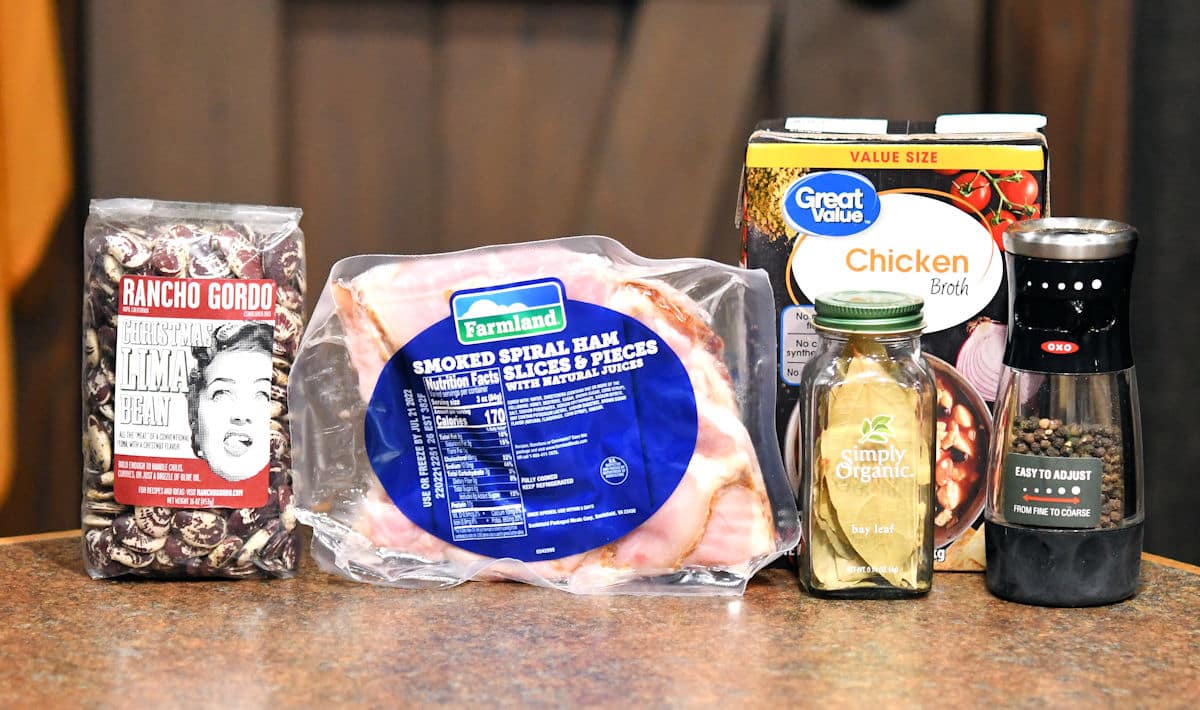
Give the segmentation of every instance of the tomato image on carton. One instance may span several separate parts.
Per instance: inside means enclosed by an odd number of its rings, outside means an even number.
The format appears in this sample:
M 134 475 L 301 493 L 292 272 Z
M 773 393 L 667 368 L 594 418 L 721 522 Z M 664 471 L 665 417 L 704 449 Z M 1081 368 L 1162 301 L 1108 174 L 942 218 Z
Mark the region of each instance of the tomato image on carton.
M 749 139 L 736 221 L 742 232 L 742 265 L 768 271 L 775 295 L 779 344 L 777 428 L 789 472 L 797 485 L 801 458 L 797 411 L 801 371 L 815 352 L 811 302 L 820 294 L 847 289 L 899 291 L 924 298 L 926 327 L 921 345 L 938 383 L 936 565 L 941 570 L 982 570 L 984 565 L 980 519 L 990 427 L 989 405 L 995 398 L 1008 321 L 1002 235 L 1008 225 L 1048 214 L 1049 168 L 1042 115 L 971 114 L 939 117 L 934 123 L 864 119 L 794 118 L 759 123 Z

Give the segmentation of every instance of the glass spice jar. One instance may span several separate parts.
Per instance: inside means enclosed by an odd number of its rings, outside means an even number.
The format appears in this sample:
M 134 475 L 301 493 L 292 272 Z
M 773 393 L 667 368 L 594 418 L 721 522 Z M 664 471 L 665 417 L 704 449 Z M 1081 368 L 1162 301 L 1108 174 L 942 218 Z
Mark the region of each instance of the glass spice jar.
M 1087 606 L 1114 602 L 1131 596 L 1137 588 L 1143 533 L 1141 438 L 1137 388 L 1129 335 L 1129 296 L 1137 232 L 1128 225 L 1110 220 L 1060 218 L 1026 221 L 1010 227 L 1004 235 L 1011 319 L 995 416 L 985 518 L 987 581 L 990 592 L 1011 601 L 1050 606 Z
M 800 506 L 803 511 L 803 539 L 799 560 L 799 577 L 804 589 L 817 596 L 835 598 L 887 598 L 917 596 L 930 591 L 932 580 L 934 530 L 931 480 L 934 462 L 936 384 L 922 355 L 919 337 L 924 326 L 922 299 L 907 294 L 877 291 L 846 291 L 815 298 L 814 326 L 821 339 L 817 352 L 802 372 L 803 443 Z

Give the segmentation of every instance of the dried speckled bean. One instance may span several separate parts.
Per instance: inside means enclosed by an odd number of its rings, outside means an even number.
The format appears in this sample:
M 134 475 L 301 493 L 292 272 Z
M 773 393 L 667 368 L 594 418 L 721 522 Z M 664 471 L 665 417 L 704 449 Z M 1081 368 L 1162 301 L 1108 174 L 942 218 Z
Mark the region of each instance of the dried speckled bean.
M 285 489 L 290 490 L 291 471 L 279 465 L 270 467 L 270 485 L 278 489 Z
M 85 559 L 89 567 L 105 572 L 109 576 L 120 574 L 124 568 L 121 564 L 113 560 L 112 553 L 114 542 L 112 528 L 94 529 L 85 530 L 84 537 L 84 549 Z
M 99 365 L 101 356 L 99 340 L 97 330 L 88 327 L 84 332 L 84 346 L 83 346 L 85 366 L 89 368 L 95 368 Z
M 85 503 L 85 510 L 94 513 L 104 515 L 117 516 L 131 512 L 133 507 L 113 501 L 108 502 L 89 502 Z
M 300 291 L 295 288 L 288 286 L 277 286 L 276 292 L 277 306 L 292 312 L 299 313 L 303 312 L 303 297 Z
M 286 391 L 291 364 L 289 360 L 280 356 L 276 355 L 273 357 L 272 384 Z
M 278 520 L 271 520 L 267 526 L 252 533 L 246 540 L 236 558 L 237 564 L 242 565 L 249 563 L 265 546 L 272 536 L 280 526 Z
M 270 572 L 275 565 L 273 560 L 268 560 L 264 559 L 257 563 L 258 566 L 254 563 L 241 564 L 221 569 L 221 576 L 232 578 L 243 578 L 260 576 L 264 570 Z M 294 562 L 285 569 L 290 570 L 295 570 L 295 564 Z
M 281 348 L 285 358 L 293 357 L 298 348 L 303 329 L 303 317 L 298 313 L 287 310 L 277 310 L 276 321 L 275 339 Z
M 108 238 L 106 243 L 108 255 L 115 259 L 124 269 L 140 269 L 148 262 L 153 252 L 150 245 L 143 235 L 128 232 L 114 235 Z
M 286 529 L 280 529 L 267 541 L 262 550 L 262 556 L 265 564 L 269 567 L 277 565 L 283 568 L 296 564 L 296 538 Z
M 102 427 L 99 419 L 94 415 L 89 415 L 84 435 L 84 453 L 85 463 L 94 466 L 95 470 L 103 472 L 111 469 L 112 460 L 111 439 Z
M 188 265 L 189 248 L 186 240 L 192 236 L 189 230 L 186 237 L 180 236 L 174 237 L 170 234 L 165 234 L 159 237 L 155 244 L 150 262 L 151 272 L 161 276 L 172 277 L 185 275 Z
M 195 278 L 228 278 L 234 274 L 224 253 L 218 245 L 209 240 L 203 238 L 194 242 L 192 246 L 188 268 L 189 275 Z
M 115 540 L 118 544 L 136 552 L 147 553 L 152 553 L 164 548 L 166 541 L 166 537 L 153 537 L 142 532 L 134 528 L 115 535 Z M 114 523 L 114 530 L 117 528 Z
M 160 507 L 144 506 L 134 508 L 133 519 L 136 526 L 143 532 L 154 537 L 165 537 L 170 532 L 173 515 L 170 509 Z
M 292 491 L 290 487 L 280 488 L 279 495 L 280 519 L 286 531 L 290 532 L 295 528 L 296 522 L 296 518 Z
M 115 383 L 115 376 L 106 364 L 102 363 L 93 369 L 86 383 L 87 393 L 92 403 L 98 406 L 110 404 L 112 400 Z
M 231 511 L 227 520 L 227 532 L 232 535 L 238 536 L 243 539 L 247 537 L 262 524 L 262 516 L 258 509 L 246 508 Z
M 165 578 L 290 576 L 296 570 L 298 542 L 292 501 L 287 396 L 288 375 L 304 328 L 304 250 L 298 210 L 133 200 L 94 201 L 84 237 L 83 426 L 84 469 L 81 514 L 85 567 L 94 578 L 132 574 Z M 261 322 L 269 324 L 270 400 L 261 429 L 268 474 L 218 474 L 219 451 L 227 444 L 234 457 L 256 445 L 255 429 L 208 441 L 218 457 L 206 458 L 195 422 L 172 454 L 141 454 L 136 467 L 122 468 L 123 447 L 139 438 L 129 419 L 153 427 L 170 416 L 162 401 L 149 396 L 121 401 L 123 386 L 134 392 L 183 394 L 199 356 L 190 354 L 199 341 L 174 342 L 175 335 L 161 336 L 144 324 L 147 319 L 187 318 L 148 308 L 131 312 L 125 327 L 143 328 L 121 336 L 123 287 L 144 283 L 143 276 L 204 285 L 221 278 L 221 289 L 246 279 L 262 284 L 275 299 L 274 311 L 257 311 L 249 304 L 241 317 L 207 316 L 217 334 L 219 325 Z M 260 480 L 261 489 L 247 489 L 246 505 L 224 507 L 185 469 L 160 463 L 174 460 L 206 460 L 216 483 L 235 490 L 241 480 Z M 158 358 L 135 372 L 151 383 L 143 388 L 118 384 L 117 345 L 119 341 L 148 347 L 126 351 L 125 357 Z M 178 359 L 188 352 L 188 373 Z M 213 335 L 211 351 L 217 353 L 217 335 Z M 188 404 L 188 418 L 198 416 Z M 168 449 L 172 437 L 160 438 Z M 221 313 L 240 307 L 226 305 Z
M 301 286 L 298 290 L 303 291 L 302 284 L 304 265 L 304 256 L 302 243 L 297 237 L 297 232 L 293 232 L 284 236 L 272 249 L 264 251 L 262 257 L 265 276 L 274 280 L 281 286 L 291 286 L 300 280 Z
M 97 339 L 101 355 L 111 360 L 115 351 L 116 341 L 116 331 L 114 327 L 106 325 L 96 328 Z
M 271 407 L 270 412 L 273 420 L 286 421 L 287 413 L 287 409 L 285 401 L 286 397 L 286 388 L 281 388 L 276 385 L 272 385 L 270 389 L 271 399 Z
M 264 275 L 261 258 L 258 251 L 246 236 L 232 229 L 224 229 L 214 237 L 213 247 L 219 250 L 230 269 L 237 277 L 245 279 L 263 279 Z
M 153 554 L 136 551 L 115 542 L 109 550 L 109 555 L 112 561 L 131 569 L 138 569 L 146 567 L 152 563 L 154 559 Z
M 110 254 L 105 253 L 101 257 L 102 270 L 107 283 L 111 287 L 115 287 L 120 281 L 125 272 L 124 268 L 119 261 Z
M 85 507 L 85 511 L 81 518 L 82 525 L 85 529 L 96 528 L 107 528 L 111 526 L 112 522 L 112 518 L 94 513 L 87 512 Z
M 215 568 L 220 568 L 232 561 L 242 548 L 243 544 L 242 538 L 235 536 L 230 536 L 223 539 L 215 546 L 211 550 L 206 557 L 208 564 Z
M 285 423 L 277 420 L 272 420 L 270 430 L 270 446 L 273 458 L 281 462 L 286 466 L 290 466 L 291 462 L 290 457 L 290 437 Z
M 173 524 L 183 542 L 196 547 L 211 548 L 224 538 L 226 530 L 225 518 L 215 511 L 201 510 L 182 510 L 174 514 Z
M 167 538 L 164 549 L 169 558 L 177 563 L 184 563 L 188 560 L 206 555 L 211 549 L 207 547 L 194 546 L 182 540 L 173 534 Z

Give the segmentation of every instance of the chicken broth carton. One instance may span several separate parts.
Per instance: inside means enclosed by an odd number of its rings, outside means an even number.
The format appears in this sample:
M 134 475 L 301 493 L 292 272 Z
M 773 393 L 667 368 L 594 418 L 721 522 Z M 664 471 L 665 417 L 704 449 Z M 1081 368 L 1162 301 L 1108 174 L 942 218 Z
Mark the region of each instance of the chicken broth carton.
M 792 118 L 759 123 L 748 142 L 737 220 L 742 232 L 742 264 L 769 272 L 777 308 L 778 362 L 777 428 L 788 474 L 798 489 L 801 465 L 800 373 L 816 350 L 812 300 L 823 293 L 855 289 L 899 291 L 921 296 L 925 303 L 926 328 L 921 346 L 937 383 L 935 492 L 935 569 L 979 572 L 985 565 L 982 524 L 988 447 L 991 435 L 991 407 L 997 392 L 1006 336 L 1007 310 L 1002 235 L 1008 224 L 1047 215 L 1049 176 L 1044 116 L 1017 114 L 971 114 L 939 117 L 934 123 L 861 119 Z

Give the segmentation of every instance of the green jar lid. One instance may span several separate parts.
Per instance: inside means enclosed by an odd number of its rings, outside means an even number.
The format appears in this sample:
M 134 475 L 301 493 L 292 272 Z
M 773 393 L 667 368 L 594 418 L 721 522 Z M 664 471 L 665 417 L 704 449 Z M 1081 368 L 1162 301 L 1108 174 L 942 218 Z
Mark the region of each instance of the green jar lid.
M 818 296 L 814 302 L 816 316 L 814 322 L 817 327 L 844 332 L 887 333 L 897 333 L 921 330 L 924 326 L 922 298 L 905 293 L 884 291 L 843 291 Z

